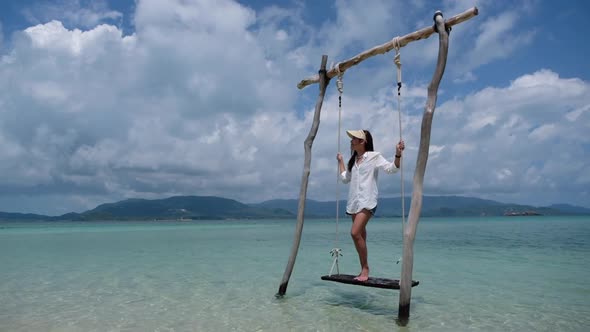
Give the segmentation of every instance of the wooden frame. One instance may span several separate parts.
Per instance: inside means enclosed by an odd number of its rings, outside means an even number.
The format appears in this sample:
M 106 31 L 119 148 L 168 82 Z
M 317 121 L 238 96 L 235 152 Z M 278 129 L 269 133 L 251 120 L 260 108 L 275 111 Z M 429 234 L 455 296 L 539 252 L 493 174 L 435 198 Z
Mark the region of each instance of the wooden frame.
M 332 78 L 370 57 L 388 52 L 395 48 L 400 48 L 411 42 L 426 38 L 438 31 L 439 39 L 439 49 L 437 63 L 432 80 L 428 87 L 428 96 L 422 119 L 421 132 L 416 168 L 414 174 L 412 199 L 407 224 L 404 225 L 402 270 L 399 284 L 400 288 L 398 315 L 398 324 L 404 326 L 409 322 L 413 263 L 413 246 L 422 206 L 423 181 L 428 158 L 432 120 L 436 105 L 438 88 L 443 76 L 447 61 L 449 32 L 452 26 L 470 19 L 478 14 L 478 8 L 474 7 L 445 21 L 440 10 L 435 13 L 433 18 L 435 22 L 434 26 L 425 28 L 387 42 L 360 53 L 354 57 L 339 63 L 332 69 L 326 71 L 327 56 L 323 54 L 319 72 L 317 75 L 302 80 L 297 86 L 299 90 L 311 84 L 319 83 L 319 94 L 316 104 L 312 126 L 304 143 L 305 157 L 299 200 L 297 222 L 294 241 L 286 269 L 277 294 L 278 298 L 285 295 L 288 284 L 295 262 L 303 230 L 306 195 L 311 162 L 311 148 L 319 127 L 321 110 L 327 86 Z

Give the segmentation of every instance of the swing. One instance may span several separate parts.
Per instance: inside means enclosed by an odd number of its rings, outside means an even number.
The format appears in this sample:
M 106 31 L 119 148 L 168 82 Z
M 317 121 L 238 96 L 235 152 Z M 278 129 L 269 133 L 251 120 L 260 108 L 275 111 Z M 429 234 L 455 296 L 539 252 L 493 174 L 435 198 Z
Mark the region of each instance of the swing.
M 342 251 L 338 246 L 338 232 L 339 210 L 339 188 L 338 184 L 339 170 L 337 167 L 336 220 L 336 231 L 335 246 L 330 252 L 333 258 L 333 262 L 330 271 L 328 275 L 321 276 L 321 280 L 330 281 L 353 285 L 386 289 L 400 289 L 400 279 L 393 279 L 373 277 L 369 277 L 367 281 L 360 281 L 355 279 L 357 276 L 346 274 L 340 274 L 338 263 L 339 257 L 342 256 Z M 401 89 L 402 85 L 401 74 L 401 62 L 399 50 L 400 49 L 398 37 L 396 37 L 394 41 L 396 52 L 394 62 L 397 68 L 398 116 L 399 122 L 400 142 L 402 139 L 401 110 Z M 339 93 L 338 102 L 339 100 L 338 123 L 338 151 L 340 151 L 341 115 L 341 105 L 343 89 L 343 74 L 340 70 L 340 62 L 335 67 L 338 73 L 337 88 Z M 402 213 L 402 235 L 405 227 L 405 206 L 404 197 L 403 174 L 403 165 L 400 159 L 401 185 Z M 419 281 L 412 280 L 411 287 L 418 286 Z M 336 267 L 336 274 L 333 273 Z
M 361 281 L 354 279 L 357 276 L 345 274 L 336 274 L 332 275 L 325 275 L 320 278 L 326 281 L 331 281 L 348 284 L 369 287 L 387 289 L 393 289 L 395 290 L 400 289 L 400 284 L 398 279 L 392 279 L 371 277 L 366 281 Z M 412 287 L 417 286 L 420 282 L 412 280 Z

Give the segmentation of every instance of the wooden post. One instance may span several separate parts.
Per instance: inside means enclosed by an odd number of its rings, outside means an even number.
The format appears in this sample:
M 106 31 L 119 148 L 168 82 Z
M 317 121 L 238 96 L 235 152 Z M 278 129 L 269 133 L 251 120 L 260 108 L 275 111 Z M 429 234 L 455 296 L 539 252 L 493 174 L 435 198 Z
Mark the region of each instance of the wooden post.
M 400 281 L 400 290 L 398 314 L 398 324 L 405 326 L 409 321 L 413 260 L 413 246 L 422 206 L 422 193 L 424 176 L 428 158 L 432 121 L 436 105 L 438 87 L 443 76 L 446 64 L 448 51 L 448 31 L 440 11 L 436 11 L 434 18 L 439 36 L 439 48 L 437 64 L 432 80 L 428 87 L 428 96 L 423 116 L 421 127 L 421 134 L 418 154 L 415 172 L 413 182 L 413 191 L 410 210 L 407 223 L 404 230 L 402 270 Z
M 282 279 L 278 292 L 275 296 L 279 297 L 283 296 L 286 292 L 289 280 L 294 266 L 300 243 L 304 221 L 304 214 L 308 180 L 310 174 L 311 156 L 311 148 L 319 127 L 320 121 L 320 114 L 326 89 L 330 81 L 326 74 L 327 55 L 323 55 L 319 72 L 319 95 L 316 104 L 312 126 L 308 135 L 304 143 L 305 156 L 303 173 L 301 183 L 298 208 L 297 222 L 294 241 L 287 266 Z

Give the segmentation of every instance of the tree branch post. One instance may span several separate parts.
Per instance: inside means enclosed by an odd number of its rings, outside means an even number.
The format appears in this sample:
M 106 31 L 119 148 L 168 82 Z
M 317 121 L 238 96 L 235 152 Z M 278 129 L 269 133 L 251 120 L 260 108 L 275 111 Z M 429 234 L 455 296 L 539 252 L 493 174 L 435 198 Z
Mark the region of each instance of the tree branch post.
M 289 280 L 293 270 L 300 243 L 304 221 L 304 214 L 308 181 L 310 173 L 312 145 L 319 129 L 321 109 L 327 87 L 330 81 L 326 74 L 327 55 L 323 55 L 319 72 L 319 95 L 316 104 L 312 126 L 307 137 L 304 142 L 305 157 L 303 173 L 301 181 L 298 209 L 297 222 L 294 241 L 286 269 L 276 297 L 282 297 L 286 292 Z
M 432 121 L 436 105 L 438 87 L 443 76 L 447 61 L 449 28 L 445 26 L 441 11 L 437 11 L 434 16 L 435 23 L 439 34 L 439 50 L 437 63 L 433 77 L 428 87 L 428 96 L 423 116 L 421 127 L 421 134 L 417 161 L 413 181 L 413 190 L 410 210 L 407 223 L 404 230 L 403 245 L 402 271 L 400 281 L 400 290 L 398 314 L 398 324 L 405 326 L 409 321 L 411 294 L 412 273 L 413 267 L 413 245 L 422 207 L 423 191 L 423 182 L 428 158 Z

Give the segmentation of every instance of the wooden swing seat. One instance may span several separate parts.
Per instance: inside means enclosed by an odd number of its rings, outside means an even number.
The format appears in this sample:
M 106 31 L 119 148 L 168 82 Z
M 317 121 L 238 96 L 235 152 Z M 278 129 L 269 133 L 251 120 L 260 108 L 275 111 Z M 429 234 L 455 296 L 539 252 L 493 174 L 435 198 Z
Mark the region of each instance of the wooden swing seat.
M 356 276 L 352 275 L 344 274 L 334 274 L 332 275 L 325 275 L 321 277 L 322 280 L 331 281 L 348 284 L 370 287 L 388 289 L 400 289 L 399 280 L 397 279 L 392 279 L 371 277 L 366 281 L 361 281 L 355 280 Z M 418 286 L 419 281 L 412 280 L 412 287 Z

